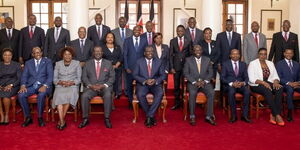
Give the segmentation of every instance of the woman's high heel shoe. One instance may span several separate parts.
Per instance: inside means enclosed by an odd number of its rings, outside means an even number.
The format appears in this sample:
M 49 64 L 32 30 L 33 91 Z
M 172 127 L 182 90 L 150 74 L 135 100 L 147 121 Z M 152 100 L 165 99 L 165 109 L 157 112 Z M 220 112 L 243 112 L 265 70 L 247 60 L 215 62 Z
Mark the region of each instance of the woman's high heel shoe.
M 285 123 L 281 117 L 280 118 L 282 119 L 276 119 L 277 125 L 282 126 L 286 125 L 285 124 Z M 279 122 L 279 120 L 280 120 L 280 121 Z
M 277 123 L 274 116 L 271 114 L 270 113 L 270 118 L 269 122 L 274 125 L 278 124 Z

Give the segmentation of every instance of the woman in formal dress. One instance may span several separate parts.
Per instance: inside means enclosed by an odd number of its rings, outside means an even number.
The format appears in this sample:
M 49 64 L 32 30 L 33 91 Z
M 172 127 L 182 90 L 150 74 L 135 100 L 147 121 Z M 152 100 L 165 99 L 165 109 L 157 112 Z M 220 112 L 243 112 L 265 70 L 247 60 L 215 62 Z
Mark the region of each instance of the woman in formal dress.
M 2 50 L 2 54 L 3 62 L 0 62 L 0 115 L 1 119 L 0 121 L 0 125 L 8 125 L 9 123 L 9 110 L 11 103 L 11 97 L 17 94 L 17 93 L 19 89 L 21 74 L 21 68 L 20 64 L 14 61 L 12 61 L 13 53 L 12 49 L 6 48 Z
M 71 47 L 66 47 L 61 50 L 60 55 L 63 60 L 56 62 L 55 68 L 54 71 L 54 81 L 55 88 L 52 105 L 53 108 L 57 107 L 60 119 L 58 124 L 57 127 L 59 130 L 63 130 L 66 126 L 65 117 L 70 105 L 74 108 L 75 108 L 79 97 L 79 86 L 81 82 L 81 78 L 82 70 L 79 61 L 71 59 L 75 56 L 74 49 Z
M 106 34 L 104 42 L 105 43 L 102 47 L 103 51 L 103 58 L 111 61 L 114 69 L 115 69 L 115 81 L 113 85 L 113 91 L 115 96 L 118 97 L 122 94 L 122 92 L 121 85 L 122 87 L 121 81 L 122 69 L 121 71 L 122 57 L 123 59 L 122 52 L 120 46 L 116 44 L 115 39 L 115 35 L 111 32 L 110 32 Z
M 169 49 L 168 45 L 164 44 L 162 44 L 163 39 L 163 35 L 162 34 L 158 32 L 159 33 L 155 33 L 153 37 L 154 44 L 152 46 L 154 50 L 154 57 L 155 57 L 161 60 L 163 65 L 165 69 L 164 69 L 167 74 L 169 71 Z
M 252 91 L 259 94 L 263 95 L 265 99 L 269 105 L 271 109 L 270 119 L 269 122 L 273 124 L 276 124 L 280 126 L 284 126 L 284 122 L 281 116 L 280 117 L 281 109 L 281 102 L 283 89 L 281 85 L 280 84 L 280 80 L 274 65 L 271 61 L 267 60 L 267 49 L 265 48 L 260 48 L 258 52 L 258 58 L 250 62 L 248 68 L 249 84 Z

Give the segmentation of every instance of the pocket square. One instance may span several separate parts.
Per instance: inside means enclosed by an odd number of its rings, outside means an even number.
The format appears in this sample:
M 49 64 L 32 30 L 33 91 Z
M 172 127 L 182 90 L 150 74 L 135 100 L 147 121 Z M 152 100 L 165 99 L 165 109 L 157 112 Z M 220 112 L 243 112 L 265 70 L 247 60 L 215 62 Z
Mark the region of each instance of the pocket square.
M 105 72 L 108 72 L 108 69 L 106 68 L 105 67 L 103 71 Z

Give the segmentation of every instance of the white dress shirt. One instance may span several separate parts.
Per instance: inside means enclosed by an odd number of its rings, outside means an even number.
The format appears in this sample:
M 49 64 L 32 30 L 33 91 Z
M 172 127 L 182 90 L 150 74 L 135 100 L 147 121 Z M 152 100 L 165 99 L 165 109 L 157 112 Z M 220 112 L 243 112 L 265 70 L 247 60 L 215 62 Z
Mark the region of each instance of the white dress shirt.
M 182 43 L 183 46 L 184 44 L 184 36 L 181 37 Z M 180 46 L 180 37 L 177 37 L 178 41 L 178 46 Z
M 9 37 L 9 32 L 10 30 L 10 35 L 12 38 L 13 32 L 13 28 L 10 29 L 6 28 L 7 37 Z
M 136 38 L 138 39 L 137 42 L 138 40 L 138 45 L 140 45 L 140 36 L 137 37 L 133 36 L 133 44 L 134 46 L 136 42 Z
M 284 39 L 285 35 L 285 33 L 287 33 L 287 39 L 288 41 L 290 32 L 287 32 L 282 31 L 282 35 Z
M 255 35 L 257 34 L 257 40 L 258 44 L 256 45 L 259 45 L 259 33 L 257 31 L 257 33 L 252 32 L 253 38 L 254 39 L 255 39 Z M 256 40 L 254 40 L 254 41 L 255 41 Z
M 157 52 L 158 58 L 161 58 L 162 52 L 162 46 L 161 45 L 157 45 L 155 44 Z

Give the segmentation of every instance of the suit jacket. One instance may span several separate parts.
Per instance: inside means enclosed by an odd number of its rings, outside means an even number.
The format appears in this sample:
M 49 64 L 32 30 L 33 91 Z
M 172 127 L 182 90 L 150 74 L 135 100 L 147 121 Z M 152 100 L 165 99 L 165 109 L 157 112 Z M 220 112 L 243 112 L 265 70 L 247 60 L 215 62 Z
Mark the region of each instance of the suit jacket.
M 43 49 L 45 40 L 45 33 L 43 29 L 37 26 L 35 26 L 34 33 L 31 40 L 29 33 L 29 26 L 22 28 L 20 32 L 19 49 L 18 56 L 23 58 L 24 62 L 27 60 L 29 60 L 31 58 L 32 48 L 35 47 L 39 47 L 42 49 Z
M 156 85 L 161 85 L 162 81 L 166 79 L 166 75 L 164 71 L 164 67 L 161 60 L 157 58 L 154 57 L 152 60 L 151 72 L 151 76 L 149 76 L 146 59 L 144 56 L 137 61 L 137 64 L 134 70 L 133 71 L 133 76 L 135 80 L 136 80 L 138 84 L 143 85 L 144 85 L 144 82 L 148 79 L 155 79 L 156 81 Z
M 106 44 L 102 46 L 103 52 L 103 58 L 108 60 L 112 62 L 112 65 L 114 65 L 118 62 L 122 63 L 123 59 L 123 57 L 120 46 L 116 45 L 112 53 L 111 51 L 110 51 L 106 45 Z
M 152 32 L 152 44 L 149 43 L 148 38 L 147 36 L 148 32 L 144 32 L 144 33 L 140 35 L 145 38 L 147 41 L 147 45 L 152 45 L 154 43 L 153 38 L 153 37 L 155 33 L 156 32 Z
M 20 31 L 15 29 L 11 29 L 13 30 L 11 35 L 11 39 L 9 39 L 7 35 L 6 28 L 0 30 L 0 51 L 3 52 L 1 51 L 5 48 L 11 48 L 13 51 L 13 60 L 16 61 L 18 60 L 18 49 L 19 47 L 18 44 L 19 46 Z M 2 56 L 1 58 L 0 60 L 2 60 Z
M 237 81 L 241 82 L 245 82 L 247 84 L 249 80 L 247 70 L 247 66 L 245 62 L 238 61 L 238 69 L 239 71 L 238 76 L 236 76 L 234 71 L 234 67 L 231 60 L 227 60 L 227 61 L 223 63 L 222 67 L 221 76 L 222 83 L 226 83 L 224 84 L 229 85 L 229 83 Z
M 140 36 L 140 40 L 138 49 L 136 50 L 134 46 L 133 40 L 133 36 L 129 36 L 131 37 L 125 39 L 124 44 L 124 51 L 123 49 L 124 55 L 124 68 L 126 69 L 130 69 L 132 71 L 134 70 L 136 63 L 138 59 L 143 57 L 144 55 L 144 51 L 147 45 L 147 40 L 143 37 Z
M 233 32 L 232 33 L 232 37 L 231 44 L 229 45 L 226 32 L 225 30 L 224 32 L 218 33 L 216 40 L 217 44 L 217 46 L 220 50 L 220 56 L 221 60 L 220 63 L 222 63 L 230 59 L 229 54 L 230 56 L 230 51 L 233 49 L 237 49 L 241 51 L 241 35 L 239 33 Z
M 257 48 L 256 43 L 252 32 L 251 32 L 247 34 L 246 34 L 244 38 L 243 45 L 242 54 L 245 62 L 248 64 L 252 61 L 256 59 L 257 58 L 258 50 L 261 48 L 267 48 L 266 36 L 264 34 L 260 33 L 258 33 L 258 39 L 259 37 L 258 46 Z
M 169 71 L 169 47 L 167 45 L 163 44 L 161 45 L 162 53 L 160 58 L 158 57 L 157 48 L 156 50 L 156 46 L 154 43 L 152 46 L 154 50 L 154 57 L 155 57 L 161 60 L 164 68 L 164 70 Z
M 94 46 L 93 42 L 88 39 L 85 40 L 83 53 L 81 52 L 80 43 L 79 39 L 75 39 L 77 40 L 74 40 L 70 42 L 70 46 L 71 46 L 75 49 L 76 57 L 75 55 L 74 59 L 79 61 L 81 62 L 85 62 L 91 58 L 92 54 L 92 53 Z
M 97 84 L 105 84 L 109 86 L 110 87 L 112 87 L 115 79 L 115 72 L 110 61 L 105 59 L 102 59 L 101 63 L 100 76 L 98 80 L 97 81 L 96 72 L 95 60 L 91 59 L 89 60 L 88 60 L 83 68 L 82 76 L 82 80 L 85 86 Z
M 185 64 L 184 63 L 184 68 L 183 73 L 185 77 L 188 81 L 190 83 L 196 82 L 200 80 L 204 80 L 209 81 L 212 79 L 213 75 L 213 71 L 211 63 L 209 58 L 205 56 L 201 56 L 201 69 L 200 74 L 197 67 L 197 63 L 194 56 L 191 56 L 187 58 Z
M 211 53 L 209 55 L 209 50 L 208 43 L 204 40 L 200 40 L 198 44 L 202 47 L 203 53 L 202 55 L 205 56 L 209 57 L 211 61 L 215 64 L 218 64 L 219 62 L 220 55 L 220 51 L 216 44 L 216 41 L 212 40 L 212 42 L 210 44 L 211 49 Z
M 190 56 L 190 55 L 192 48 L 192 41 L 185 37 L 184 38 L 184 44 L 183 49 L 184 50 L 180 51 L 178 41 L 178 37 L 174 37 L 176 38 L 171 39 L 170 44 L 170 69 L 175 69 L 175 71 L 181 71 L 183 68 L 185 62 L 185 58 Z
M 64 62 L 63 60 L 56 62 L 54 72 L 54 76 L 53 83 L 54 83 L 56 87 L 61 87 L 61 85 L 56 84 L 60 81 L 74 81 L 75 85 L 72 85 L 72 87 L 77 87 L 80 85 L 81 81 L 82 69 L 80 65 L 80 62 L 76 60 L 72 60 L 70 64 L 67 68 L 65 67 Z
M 289 35 L 288 39 L 286 42 L 285 40 L 283 36 L 282 37 L 282 32 L 278 32 L 274 34 L 273 33 L 273 38 L 269 55 L 269 60 L 272 60 L 272 58 L 274 63 L 275 63 L 283 59 L 284 57 L 283 53 L 285 49 L 289 48 L 294 50 L 294 55 L 293 60 L 299 62 L 299 49 L 298 38 L 297 34 L 290 32 Z M 274 56 L 274 60 L 273 58 Z
M 39 67 L 38 72 L 36 72 L 35 59 L 33 58 L 27 61 L 26 61 L 23 73 L 22 74 L 21 81 L 21 85 L 26 85 L 24 86 L 29 87 L 33 85 L 37 81 L 41 83 L 41 85 L 42 85 L 46 84 L 49 88 L 50 87 L 52 86 L 53 76 L 53 70 L 52 61 L 49 59 L 44 57 L 44 58 L 41 59 Z
M 300 81 L 300 66 L 298 62 L 294 61 L 292 61 L 292 71 L 293 69 L 292 73 L 288 65 L 288 64 L 284 58 L 283 60 L 279 61 L 276 65 L 276 69 L 282 85 L 286 85 L 289 82 L 296 82 Z
M 66 29 L 61 27 L 61 30 L 57 42 L 55 42 L 55 37 L 54 33 L 55 28 L 51 28 L 47 30 L 47 31 L 44 48 L 43 50 L 44 52 L 44 56 L 49 58 L 53 61 L 57 61 L 61 60 L 60 56 L 60 50 L 66 46 L 67 45 L 69 45 L 70 39 L 70 35 L 69 30 Z
M 121 51 L 123 52 L 123 48 L 124 42 L 126 40 L 123 41 L 121 37 L 120 28 L 118 27 L 111 31 L 115 36 L 115 38 L 116 44 L 120 46 L 121 47 Z M 125 39 L 131 36 L 133 35 L 133 31 L 130 29 L 129 28 L 125 28 Z
M 200 42 L 200 41 L 204 40 L 204 36 L 203 31 L 197 28 L 194 29 L 197 29 L 193 31 L 195 32 L 196 30 L 195 38 L 193 42 L 191 37 L 191 33 L 189 29 L 190 28 L 186 28 L 185 33 L 185 37 L 191 41 L 192 41 L 193 44 L 193 45 Z
M 90 26 L 88 29 L 87 38 L 92 41 L 94 42 L 92 43 L 96 46 L 100 46 L 104 44 L 104 42 L 106 34 L 110 32 L 110 28 L 108 26 L 104 25 L 102 25 L 102 30 L 101 34 L 102 32 L 100 39 L 97 32 L 96 25 L 92 25 L 94 26 Z

